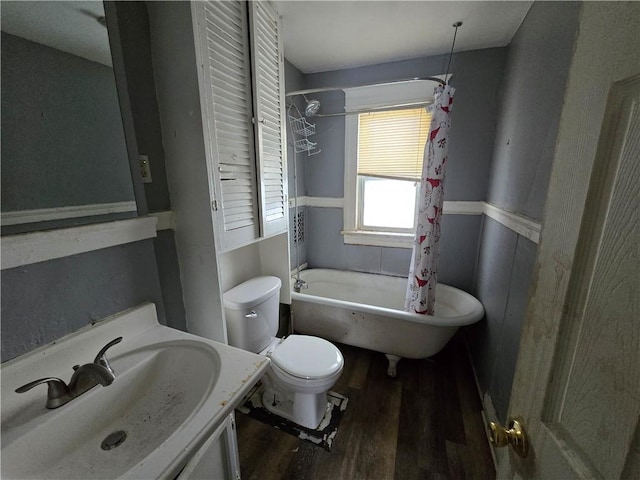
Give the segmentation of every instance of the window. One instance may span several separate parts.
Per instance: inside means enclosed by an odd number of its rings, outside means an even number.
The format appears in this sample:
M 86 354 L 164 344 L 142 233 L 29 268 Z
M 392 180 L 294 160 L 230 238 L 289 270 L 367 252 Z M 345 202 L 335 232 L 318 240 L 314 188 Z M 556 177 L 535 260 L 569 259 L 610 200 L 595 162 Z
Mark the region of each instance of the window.
M 412 232 L 414 228 L 415 207 L 418 183 L 422 173 L 423 154 L 430 123 L 430 115 L 425 108 L 416 108 L 358 114 L 357 188 L 358 192 L 357 213 L 357 230 L 363 230 Z
M 423 105 L 416 108 L 402 108 L 355 114 L 347 117 L 345 125 L 345 174 L 344 235 L 345 243 L 403 247 L 410 248 L 413 237 L 416 201 L 422 169 L 424 151 L 431 120 L 431 116 Z M 346 111 L 382 108 L 392 105 L 409 105 L 429 101 L 432 85 L 416 83 L 396 84 L 346 90 Z

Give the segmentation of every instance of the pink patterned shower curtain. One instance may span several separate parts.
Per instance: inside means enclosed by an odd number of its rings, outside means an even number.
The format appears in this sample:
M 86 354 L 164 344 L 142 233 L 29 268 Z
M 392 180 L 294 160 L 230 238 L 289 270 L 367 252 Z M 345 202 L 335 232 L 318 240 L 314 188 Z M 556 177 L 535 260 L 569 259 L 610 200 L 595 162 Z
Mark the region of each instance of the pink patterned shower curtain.
M 420 314 L 433 315 L 434 311 L 439 253 L 440 227 L 444 193 L 443 186 L 445 178 L 451 111 L 455 89 L 449 85 L 436 87 L 434 103 L 429 108 L 432 115 L 431 126 L 425 150 L 421 186 L 416 217 L 416 229 L 405 304 L 405 310 Z

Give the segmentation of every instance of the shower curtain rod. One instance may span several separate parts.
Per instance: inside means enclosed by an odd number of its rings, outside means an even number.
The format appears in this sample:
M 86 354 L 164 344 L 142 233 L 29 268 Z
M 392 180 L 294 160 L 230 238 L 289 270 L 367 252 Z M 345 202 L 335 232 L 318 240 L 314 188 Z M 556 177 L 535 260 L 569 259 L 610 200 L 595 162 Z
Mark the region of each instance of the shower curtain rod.
M 344 116 L 356 114 L 380 112 L 396 110 L 409 109 L 423 107 L 433 104 L 433 100 L 428 102 L 410 103 L 408 104 L 392 105 L 381 107 L 373 107 L 365 109 L 351 110 L 352 111 L 334 113 L 324 114 L 314 114 L 313 117 L 329 117 Z
M 285 97 L 289 97 L 299 95 L 304 95 L 313 93 L 317 93 L 336 90 L 343 90 L 352 88 L 356 88 L 396 83 L 420 81 L 433 81 L 439 83 L 443 86 L 446 86 L 446 81 L 436 77 L 416 77 L 412 78 L 377 82 L 365 84 L 336 87 L 324 87 L 312 89 L 299 90 L 285 93 Z

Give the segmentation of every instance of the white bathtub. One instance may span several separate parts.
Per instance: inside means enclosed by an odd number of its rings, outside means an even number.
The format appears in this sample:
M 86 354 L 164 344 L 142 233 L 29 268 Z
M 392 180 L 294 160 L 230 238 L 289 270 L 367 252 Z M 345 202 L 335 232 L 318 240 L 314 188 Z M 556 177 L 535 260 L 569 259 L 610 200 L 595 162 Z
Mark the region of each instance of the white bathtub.
M 405 293 L 407 284 L 406 278 L 327 269 L 310 269 L 301 271 L 300 277 L 309 287 L 292 293 L 293 324 L 295 332 L 317 336 L 333 341 L 369 349 L 387 354 L 390 361 L 389 375 L 395 376 L 395 365 L 400 357 L 416 359 L 429 357 L 440 351 L 456 332 L 459 327 L 477 322 L 483 317 L 484 311 L 480 302 L 468 293 L 444 284 L 437 284 L 435 316 L 426 316 L 403 311 Z

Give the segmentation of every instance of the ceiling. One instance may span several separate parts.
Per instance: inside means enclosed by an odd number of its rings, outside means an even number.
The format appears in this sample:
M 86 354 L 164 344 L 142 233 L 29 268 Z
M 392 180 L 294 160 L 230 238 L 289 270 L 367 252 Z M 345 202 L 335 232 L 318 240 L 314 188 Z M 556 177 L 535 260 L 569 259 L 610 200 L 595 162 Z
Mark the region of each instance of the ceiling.
M 111 55 L 106 27 L 97 20 L 105 15 L 102 1 L 38 1 L 34 2 L 20 1 L 1 1 L 1 23 L 2 31 L 106 65 L 111 66 Z
M 529 1 L 367 1 L 272 1 L 283 20 L 285 57 L 305 74 L 382 63 L 391 61 L 446 53 L 450 51 L 454 31 L 452 24 L 457 21 L 462 21 L 456 40 L 455 51 L 461 51 L 504 46 L 509 44 L 533 2 Z
M 272 2 L 283 19 L 285 57 L 305 74 L 367 65 L 449 52 L 454 30 L 451 25 L 458 20 L 464 22 L 458 32 L 455 51 L 505 46 L 509 43 L 531 6 L 532 1 L 406 1 L 402 0 L 382 1 L 359 0 L 339 1 L 326 0 L 318 1 L 281 0 Z M 102 1 L 46 1 L 30 2 L 1 0 L 2 30 L 107 65 L 112 64 L 106 28 L 96 20 L 104 15 Z

